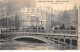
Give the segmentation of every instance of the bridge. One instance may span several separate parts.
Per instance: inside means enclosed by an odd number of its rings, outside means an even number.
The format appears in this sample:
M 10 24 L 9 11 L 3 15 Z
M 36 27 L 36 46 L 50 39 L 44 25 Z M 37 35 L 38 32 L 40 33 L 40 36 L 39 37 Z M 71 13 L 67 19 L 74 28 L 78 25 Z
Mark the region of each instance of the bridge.
M 73 48 L 71 47 L 76 47 L 77 49 L 77 43 L 78 35 L 74 33 L 73 34 L 63 33 L 55 33 L 49 32 L 51 33 L 43 32 L 24 32 L 20 31 L 22 32 L 18 31 L 13 31 L 15 32 L 11 31 L 13 32 L 5 32 L 0 34 L 2 39 L 3 39 L 10 42 L 13 41 L 17 40 L 15 39 L 24 38 L 29 38 L 36 39 L 43 42 L 48 43 L 52 43 L 53 45 L 56 41 L 56 43 L 66 45 L 68 48 L 69 46 L 71 50 Z

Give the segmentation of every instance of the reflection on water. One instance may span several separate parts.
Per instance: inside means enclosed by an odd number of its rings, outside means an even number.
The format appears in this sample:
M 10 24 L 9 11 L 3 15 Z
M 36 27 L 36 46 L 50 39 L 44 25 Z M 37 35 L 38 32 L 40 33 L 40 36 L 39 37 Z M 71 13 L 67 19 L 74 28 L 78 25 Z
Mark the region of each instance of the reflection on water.
M 13 42 L 9 42 L 1 43 L 0 45 L 0 49 L 3 50 L 25 50 L 23 49 L 28 50 L 40 50 L 38 49 L 43 50 L 52 50 L 55 49 L 53 50 L 57 49 L 61 49 L 60 46 L 62 45 L 55 44 L 51 45 L 53 44 L 45 43 L 26 43 L 28 42 L 24 43 L 26 42 L 20 42 L 22 41 L 16 42 L 17 41 Z M 62 49 L 64 49 L 63 47 Z
M 55 44 L 47 43 L 42 43 L 34 42 L 36 43 L 32 42 L 34 43 L 27 41 L 15 41 L 11 42 L 6 42 L 0 43 L 0 50 L 61 50 L 68 49 L 70 48 L 65 46 L 65 45 L 54 43 Z
M 51 44 L 44 43 L 46 44 L 42 43 L 26 43 L 28 42 L 24 43 L 26 42 L 22 42 L 18 41 L 20 42 L 8 42 L 0 44 L 0 49 L 2 50 L 6 49 L 4 50 L 9 50 L 7 49 L 12 50 L 18 49 L 16 50 L 27 49 L 25 50 L 32 49 L 53 49 L 53 46 L 49 45 Z

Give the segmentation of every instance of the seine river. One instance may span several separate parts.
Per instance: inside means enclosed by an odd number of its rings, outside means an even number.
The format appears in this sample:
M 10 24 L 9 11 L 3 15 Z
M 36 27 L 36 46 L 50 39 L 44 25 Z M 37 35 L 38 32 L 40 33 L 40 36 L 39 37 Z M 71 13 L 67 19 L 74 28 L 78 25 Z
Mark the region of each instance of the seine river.
M 28 39 L 30 38 L 25 39 L 27 38 L 22 38 L 24 39 L 21 39 L 9 42 L 3 42 L 1 39 L 0 44 L 0 50 L 65 50 L 66 48 L 66 50 L 70 48 L 71 47 L 64 46 L 66 45 L 55 43 L 57 42 L 53 43 L 46 43 L 39 41 L 35 40 L 37 41 L 33 40 Z M 41 43 L 40 44 L 40 42 L 41 42 Z
M 54 43 L 55 44 L 47 43 L 41 43 L 33 41 L 24 41 L 26 40 L 22 41 L 23 40 L 19 41 L 16 40 L 12 42 L 0 42 L 0 50 L 65 50 L 66 48 L 66 50 L 70 48 L 71 47 L 68 47 L 62 44 Z

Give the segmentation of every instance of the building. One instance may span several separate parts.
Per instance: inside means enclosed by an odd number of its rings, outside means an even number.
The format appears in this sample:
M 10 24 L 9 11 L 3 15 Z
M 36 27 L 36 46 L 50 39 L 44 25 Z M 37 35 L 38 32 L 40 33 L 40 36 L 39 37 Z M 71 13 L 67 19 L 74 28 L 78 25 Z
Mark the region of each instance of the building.
M 6 11 L 7 7 L 6 7 L 5 3 L 7 3 L 7 1 L 0 1 L 0 19 L 5 18 L 6 18 L 7 14 L 6 16 Z M 0 26 L 1 29 L 2 27 L 3 26 Z M 4 27 L 5 29 L 6 27 L 7 26 Z
M 23 7 L 25 8 L 21 8 L 20 11 L 20 19 L 19 17 L 20 21 L 21 26 L 20 24 L 20 29 L 29 28 L 27 27 L 34 26 L 38 26 L 39 24 L 39 20 L 38 16 L 36 16 L 34 12 L 36 9 L 34 8 L 35 9 L 31 8 Z
M 39 8 L 41 7 L 37 8 L 36 7 L 34 8 L 29 8 L 25 7 L 21 8 L 19 13 L 21 14 L 19 16 L 21 17 L 19 18 L 21 22 L 20 21 L 21 26 L 20 24 L 20 29 L 27 28 L 31 26 L 43 26 L 45 29 L 50 30 L 51 28 L 52 16 L 53 18 L 52 14 L 53 16 L 52 9 L 50 8 Z M 45 9 L 45 10 L 44 11 L 44 9 Z
M 20 22 L 19 23 L 21 24 L 19 25 L 20 26 L 19 29 L 21 29 L 21 30 L 25 28 L 31 27 L 30 26 L 43 26 L 45 29 L 47 29 L 47 30 L 51 28 L 52 14 L 54 14 L 52 13 L 52 9 L 50 7 L 36 7 L 36 4 L 35 1 L 24 0 L 27 1 L 28 3 L 25 2 L 22 2 L 22 0 L 20 1 L 20 3 L 17 1 L 15 2 L 15 0 L 13 0 L 6 3 L 4 5 L 2 5 L 0 9 L 2 11 L 3 10 L 3 12 L 1 12 L 2 14 L 0 14 L 0 15 L 3 15 L 3 16 L 1 16 L 0 18 L 2 17 L 3 18 L 3 17 L 8 17 L 9 18 L 9 17 L 13 19 L 15 19 L 16 22 L 15 16 L 17 15 Z M 5 8 L 3 9 L 3 8 Z M 28 2 L 29 1 L 29 2 Z M 23 3 L 24 3 L 24 4 Z M 2 9 L 1 9 L 2 8 Z M 15 22 L 14 23 L 15 23 Z M 47 28 L 48 28 L 48 29 Z

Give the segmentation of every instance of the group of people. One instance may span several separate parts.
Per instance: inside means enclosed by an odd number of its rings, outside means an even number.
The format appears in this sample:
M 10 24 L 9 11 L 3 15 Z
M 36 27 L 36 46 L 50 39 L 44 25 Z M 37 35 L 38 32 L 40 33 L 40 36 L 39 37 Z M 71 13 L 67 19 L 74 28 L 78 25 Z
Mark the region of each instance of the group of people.
M 64 24 L 58 27 L 55 27 L 54 30 L 76 30 L 76 27 L 72 26 L 67 26 L 67 28 Z

